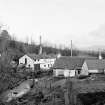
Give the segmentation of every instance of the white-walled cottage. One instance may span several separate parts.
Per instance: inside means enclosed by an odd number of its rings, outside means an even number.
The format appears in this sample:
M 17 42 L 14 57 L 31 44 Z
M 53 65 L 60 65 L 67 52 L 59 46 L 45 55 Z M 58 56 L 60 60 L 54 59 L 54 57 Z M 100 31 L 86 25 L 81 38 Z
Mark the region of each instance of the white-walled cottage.
M 63 56 L 63 57 L 58 58 L 55 62 L 53 69 L 53 73 L 55 77 L 63 76 L 66 77 L 73 77 L 77 75 L 81 75 L 81 71 L 82 73 L 82 75 L 87 75 L 87 72 L 82 70 L 83 68 L 84 70 L 85 63 L 83 66 L 84 60 L 84 58 L 74 57 L 67 56 Z
M 89 74 L 100 73 L 105 73 L 105 59 L 87 59 L 89 60 L 85 60 L 84 65 L 85 63 L 85 70 L 83 71 L 88 71 Z
M 41 69 L 46 70 L 51 68 L 53 65 L 56 59 L 56 57 L 55 56 L 40 54 L 42 55 L 31 54 L 27 54 L 23 56 L 19 59 L 19 64 L 25 64 L 27 68 L 28 67 L 33 69 L 31 70 L 35 70 L 38 69 L 36 70 Z

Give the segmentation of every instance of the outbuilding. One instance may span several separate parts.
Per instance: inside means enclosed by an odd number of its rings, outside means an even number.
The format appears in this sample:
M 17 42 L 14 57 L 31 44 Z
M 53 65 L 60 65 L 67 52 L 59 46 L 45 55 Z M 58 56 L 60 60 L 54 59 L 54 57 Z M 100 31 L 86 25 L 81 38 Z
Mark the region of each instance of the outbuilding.
M 56 57 L 55 56 L 40 54 L 42 55 L 30 54 L 26 54 L 19 59 L 19 64 L 24 64 L 27 66 L 25 67 L 32 68 L 32 70 L 37 70 L 41 69 L 45 70 L 50 69 L 53 65 L 56 59 Z
M 81 75 L 81 72 L 83 68 L 84 58 L 77 57 L 63 56 L 59 58 L 55 61 L 55 63 L 53 69 L 53 75 L 56 77 L 62 76 L 67 77 L 75 77 L 77 75 Z M 83 72 L 83 75 L 87 75 L 87 72 Z
M 89 70 L 88 71 L 89 74 L 100 73 L 105 73 L 105 59 L 89 59 L 91 60 L 87 59 L 89 60 L 85 60 L 84 65 L 85 63 L 85 70 Z

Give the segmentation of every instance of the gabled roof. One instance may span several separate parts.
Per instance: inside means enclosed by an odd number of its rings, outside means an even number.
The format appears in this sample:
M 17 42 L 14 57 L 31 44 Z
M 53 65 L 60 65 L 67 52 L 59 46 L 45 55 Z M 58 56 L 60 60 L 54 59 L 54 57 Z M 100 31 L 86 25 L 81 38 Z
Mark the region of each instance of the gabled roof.
M 87 65 L 89 70 L 94 70 L 99 69 L 100 70 L 105 69 L 105 59 L 100 59 L 102 60 L 98 59 L 90 59 L 86 60 Z
M 44 59 L 53 58 L 57 58 L 55 57 L 50 55 L 40 54 L 42 55 L 32 54 L 26 54 L 26 55 L 35 60 L 38 59 Z
M 82 66 L 84 62 L 84 58 L 76 57 L 65 56 L 61 57 L 55 61 L 55 63 L 53 67 L 53 68 L 58 69 L 70 69 L 68 70 L 80 69 Z

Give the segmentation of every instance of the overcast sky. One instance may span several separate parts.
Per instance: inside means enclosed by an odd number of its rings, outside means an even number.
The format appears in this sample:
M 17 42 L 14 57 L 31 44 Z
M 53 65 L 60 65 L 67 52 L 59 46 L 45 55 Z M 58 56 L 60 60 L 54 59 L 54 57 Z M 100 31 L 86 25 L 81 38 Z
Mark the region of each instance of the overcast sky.
M 0 0 L 0 22 L 7 25 L 8 29 L 11 34 L 12 35 L 16 36 L 18 40 L 20 40 L 24 41 L 28 38 L 31 39 L 31 38 L 36 42 L 38 42 L 38 39 L 40 35 L 42 36 L 43 40 L 43 42 L 47 42 L 59 45 L 60 44 L 65 44 L 66 46 L 70 46 L 70 41 L 73 40 L 73 44 L 77 47 L 85 47 L 97 45 L 105 45 L 105 0 Z

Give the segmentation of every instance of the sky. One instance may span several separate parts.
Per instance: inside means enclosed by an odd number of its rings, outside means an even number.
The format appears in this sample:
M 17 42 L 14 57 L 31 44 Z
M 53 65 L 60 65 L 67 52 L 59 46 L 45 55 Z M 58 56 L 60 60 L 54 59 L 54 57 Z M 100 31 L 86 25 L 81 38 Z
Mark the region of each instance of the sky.
M 16 37 L 18 40 L 25 41 L 29 40 L 28 41 L 32 40 L 36 43 L 39 43 L 39 37 L 41 34 L 43 43 L 51 44 L 56 45 L 64 45 L 69 47 L 72 39 L 74 47 L 79 48 L 86 48 L 90 46 L 100 46 L 105 44 L 105 0 L 0 0 L 0 23 L 6 25 L 6 28 L 12 36 Z

